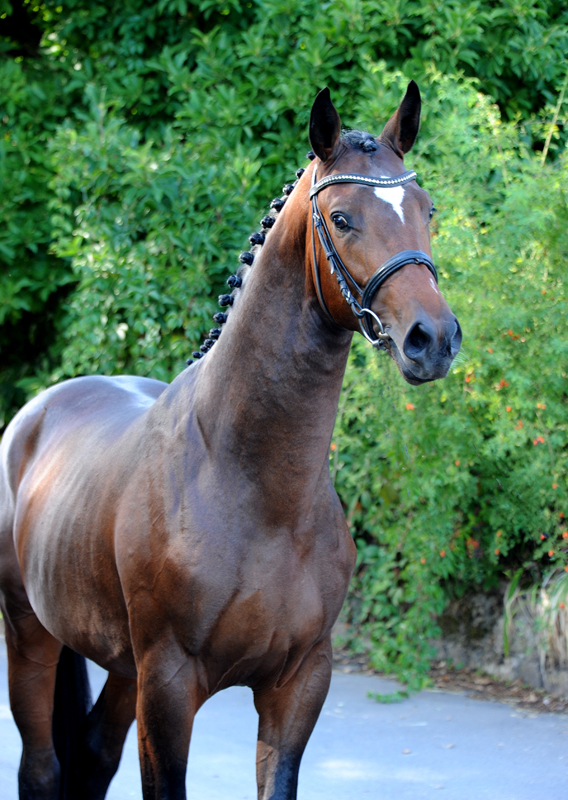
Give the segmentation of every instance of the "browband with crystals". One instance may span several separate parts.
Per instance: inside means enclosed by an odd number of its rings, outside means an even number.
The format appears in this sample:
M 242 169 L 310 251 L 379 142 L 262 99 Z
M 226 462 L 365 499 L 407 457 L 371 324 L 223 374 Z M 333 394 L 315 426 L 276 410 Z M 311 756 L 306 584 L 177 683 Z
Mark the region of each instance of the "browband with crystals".
M 417 173 L 411 170 L 394 177 L 385 177 L 387 176 L 373 177 L 364 175 L 343 173 L 330 175 L 324 178 L 311 187 L 309 197 L 311 198 L 329 185 L 337 183 L 354 183 L 378 187 L 393 187 L 403 185 L 413 180 L 417 177 Z

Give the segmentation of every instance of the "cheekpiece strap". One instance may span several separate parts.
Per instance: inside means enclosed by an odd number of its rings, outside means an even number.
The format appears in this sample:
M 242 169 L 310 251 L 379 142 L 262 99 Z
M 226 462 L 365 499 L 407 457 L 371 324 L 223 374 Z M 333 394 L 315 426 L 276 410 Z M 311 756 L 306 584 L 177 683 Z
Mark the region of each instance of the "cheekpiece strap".
M 324 178 L 312 186 L 310 190 L 310 199 L 328 186 L 337 183 L 354 183 L 377 187 L 389 188 L 403 185 L 413 180 L 417 177 L 417 173 L 411 170 L 394 177 L 388 177 L 384 176 L 378 177 L 373 177 L 364 175 L 343 173 L 344 174 L 333 174 Z

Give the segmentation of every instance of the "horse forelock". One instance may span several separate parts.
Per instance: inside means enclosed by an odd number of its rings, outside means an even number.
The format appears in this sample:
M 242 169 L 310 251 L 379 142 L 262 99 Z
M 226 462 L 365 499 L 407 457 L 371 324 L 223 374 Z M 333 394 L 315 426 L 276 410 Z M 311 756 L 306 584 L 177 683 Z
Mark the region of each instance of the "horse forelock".
M 373 135 L 367 132 L 358 130 L 348 130 L 343 133 L 341 139 L 342 143 L 353 149 L 359 149 L 366 153 L 371 153 L 379 149 L 379 144 Z

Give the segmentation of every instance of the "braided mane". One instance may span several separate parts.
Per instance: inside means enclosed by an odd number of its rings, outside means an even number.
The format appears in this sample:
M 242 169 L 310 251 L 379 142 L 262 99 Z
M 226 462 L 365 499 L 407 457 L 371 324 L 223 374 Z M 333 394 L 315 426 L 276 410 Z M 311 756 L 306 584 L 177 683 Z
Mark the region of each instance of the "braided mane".
M 300 167 L 296 172 L 296 180 L 292 183 L 285 184 L 283 188 L 283 195 L 272 200 L 269 213 L 260 220 L 261 230 L 253 233 L 249 237 L 250 249 L 239 254 L 240 266 L 236 273 L 227 278 L 227 285 L 232 291 L 228 293 L 219 295 L 219 305 L 227 310 L 213 314 L 213 319 L 218 327 L 212 328 L 207 335 L 198 351 L 194 351 L 191 358 L 186 361 L 188 365 L 202 358 L 213 346 L 222 333 L 222 327 L 227 320 L 228 316 L 251 269 L 257 254 L 261 249 L 288 197 L 292 192 L 305 170 Z M 341 138 L 342 142 L 350 148 L 359 149 L 366 153 L 371 154 L 378 149 L 377 140 L 369 133 L 356 130 L 345 131 Z M 312 161 L 315 157 L 315 152 L 309 151 L 306 156 Z

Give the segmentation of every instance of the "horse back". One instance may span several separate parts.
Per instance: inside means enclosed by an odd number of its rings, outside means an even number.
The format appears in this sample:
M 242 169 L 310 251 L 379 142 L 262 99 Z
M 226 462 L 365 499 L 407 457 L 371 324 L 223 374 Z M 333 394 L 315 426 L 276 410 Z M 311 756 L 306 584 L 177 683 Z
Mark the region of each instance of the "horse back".
M 12 492 L 16 494 L 23 477 L 30 466 L 52 444 L 73 435 L 79 440 L 85 438 L 90 427 L 96 427 L 100 436 L 120 437 L 154 402 L 167 386 L 164 382 L 130 376 L 105 377 L 101 375 L 72 379 L 56 385 L 42 392 L 26 404 L 13 419 L 7 428 L 0 444 L 0 467 Z

